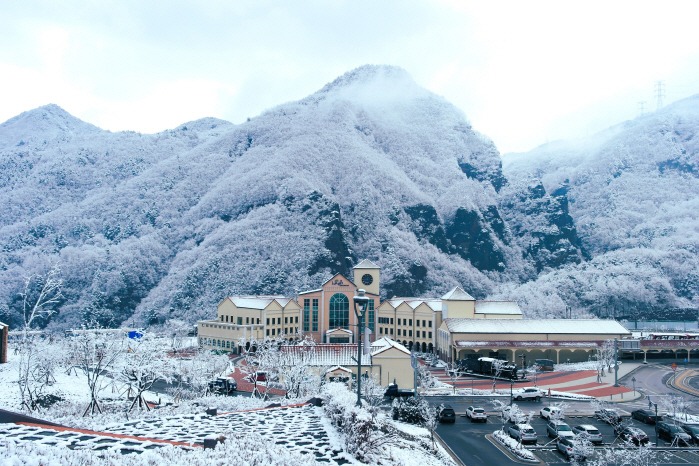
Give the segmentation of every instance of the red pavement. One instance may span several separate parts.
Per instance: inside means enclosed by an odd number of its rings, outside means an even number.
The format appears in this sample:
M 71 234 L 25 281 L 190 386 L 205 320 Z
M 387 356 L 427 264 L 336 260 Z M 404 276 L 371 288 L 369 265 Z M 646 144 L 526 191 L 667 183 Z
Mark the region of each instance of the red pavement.
M 245 380 L 246 374 L 242 372 L 238 367 L 235 372 L 228 375 L 228 377 L 232 377 L 236 380 L 238 387 L 238 391 L 253 392 L 255 384 L 247 380 Z M 284 390 L 273 388 L 267 388 L 265 383 L 257 382 L 257 388 L 260 393 L 266 393 L 272 395 L 279 395 L 281 396 L 286 395 L 286 391 Z M 242 361 L 240 365 L 244 364 Z

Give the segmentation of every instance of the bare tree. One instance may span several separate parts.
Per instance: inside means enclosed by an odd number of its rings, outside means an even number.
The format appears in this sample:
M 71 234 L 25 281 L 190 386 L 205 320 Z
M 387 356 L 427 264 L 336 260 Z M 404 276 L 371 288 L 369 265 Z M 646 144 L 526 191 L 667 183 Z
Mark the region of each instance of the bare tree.
M 124 342 L 125 338 L 120 332 L 106 331 L 98 329 L 92 329 L 79 333 L 72 337 L 69 343 L 71 363 L 85 375 L 90 393 L 90 402 L 83 414 L 83 417 L 96 412 L 103 413 L 99 401 L 99 394 L 106 386 L 105 377 L 118 359 L 123 356 Z
M 60 268 L 58 264 L 54 264 L 45 275 L 41 275 L 33 274 L 25 277 L 23 292 L 19 294 L 22 298 L 22 313 L 25 336 L 27 332 L 38 319 L 46 319 L 55 312 L 55 305 L 59 303 L 62 297 L 61 289 L 63 282 L 60 276 Z
M 127 384 L 130 396 L 133 392 L 133 401 L 128 409 L 129 413 L 135 406 L 149 411 L 150 407 L 144 398 L 144 392 L 150 389 L 156 380 L 170 381 L 174 368 L 167 354 L 167 347 L 163 347 L 152 334 L 145 334 L 138 339 L 130 339 L 125 354 L 115 362 L 114 372 L 115 378 Z
M 614 340 L 607 340 L 603 342 L 602 346 L 597 349 L 596 353 L 598 374 L 604 377 L 605 373 L 605 367 L 609 373 L 613 367 L 616 363 L 615 358 L 616 354 L 615 353 Z
M 23 408 L 33 411 L 43 406 L 47 406 L 58 399 L 46 395 L 45 390 L 55 382 L 54 374 L 63 361 L 63 352 L 58 343 L 53 340 L 40 336 L 29 336 L 25 336 L 17 342 L 18 347 L 18 384 Z

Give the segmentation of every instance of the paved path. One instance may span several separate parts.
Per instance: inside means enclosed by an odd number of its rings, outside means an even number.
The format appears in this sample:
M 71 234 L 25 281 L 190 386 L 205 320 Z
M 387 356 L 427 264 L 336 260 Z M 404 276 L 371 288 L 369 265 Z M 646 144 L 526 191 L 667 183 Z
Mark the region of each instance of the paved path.
M 595 397 L 607 401 L 629 401 L 639 398 L 643 395 L 630 387 L 622 385 L 614 387 L 614 372 L 608 373 L 598 379 L 596 370 L 581 370 L 579 371 L 557 371 L 537 374 L 536 378 L 528 381 L 519 381 L 514 384 L 515 388 L 526 386 L 536 386 L 545 391 L 549 390 L 582 394 Z M 470 388 L 488 390 L 493 388 L 493 379 L 480 378 L 474 379 L 468 376 L 458 378 L 454 384 L 457 388 L 466 389 Z M 619 367 L 617 379 L 620 379 L 644 364 L 640 362 L 624 362 Z M 431 373 L 443 383 L 452 386 L 452 380 L 443 369 L 436 369 Z M 505 390 L 510 388 L 510 382 L 498 381 L 495 385 L 495 389 Z

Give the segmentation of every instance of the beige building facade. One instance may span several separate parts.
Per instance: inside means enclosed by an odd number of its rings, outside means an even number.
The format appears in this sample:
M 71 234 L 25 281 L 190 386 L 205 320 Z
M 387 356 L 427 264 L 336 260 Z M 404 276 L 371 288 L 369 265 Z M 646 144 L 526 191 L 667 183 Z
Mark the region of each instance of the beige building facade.
M 519 320 L 505 319 L 446 318 L 442 323 L 438 331 L 437 353 L 445 361 L 454 362 L 465 358 L 470 354 L 488 356 L 496 352 L 519 364 L 526 365 L 537 359 L 551 359 L 554 363 L 587 361 L 595 355 L 597 350 L 608 340 L 628 338 L 631 334 L 628 330 L 615 320 L 588 319 L 525 319 Z

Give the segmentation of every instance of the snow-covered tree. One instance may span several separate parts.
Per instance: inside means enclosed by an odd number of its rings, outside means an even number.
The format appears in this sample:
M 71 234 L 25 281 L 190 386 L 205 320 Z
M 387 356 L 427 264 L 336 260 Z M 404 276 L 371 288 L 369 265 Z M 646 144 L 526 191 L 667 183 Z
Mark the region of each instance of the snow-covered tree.
M 113 381 L 107 377 L 114 368 L 115 363 L 124 356 L 125 342 L 125 336 L 119 331 L 99 329 L 85 329 L 72 336 L 69 341 L 69 362 L 85 376 L 90 394 L 90 401 L 82 416 L 103 412 L 99 400 L 100 392 Z
M 126 349 L 122 357 L 116 360 L 112 370 L 115 379 L 124 383 L 128 388 L 129 396 L 134 398 L 128 409 L 129 413 L 136 405 L 140 409 L 151 410 L 144 397 L 144 392 L 149 391 L 156 380 L 170 381 L 172 377 L 174 366 L 171 359 L 168 355 L 169 348 L 163 344 L 163 339 L 158 340 L 152 333 L 146 333 L 137 339 L 128 339 Z
M 59 265 L 57 263 L 52 265 L 48 271 L 44 274 L 31 274 L 25 277 L 23 290 L 21 294 L 22 304 L 23 329 L 25 332 L 31 329 L 36 322 L 41 320 L 45 320 L 57 311 L 58 305 L 63 297 L 61 291 L 63 282 Z

